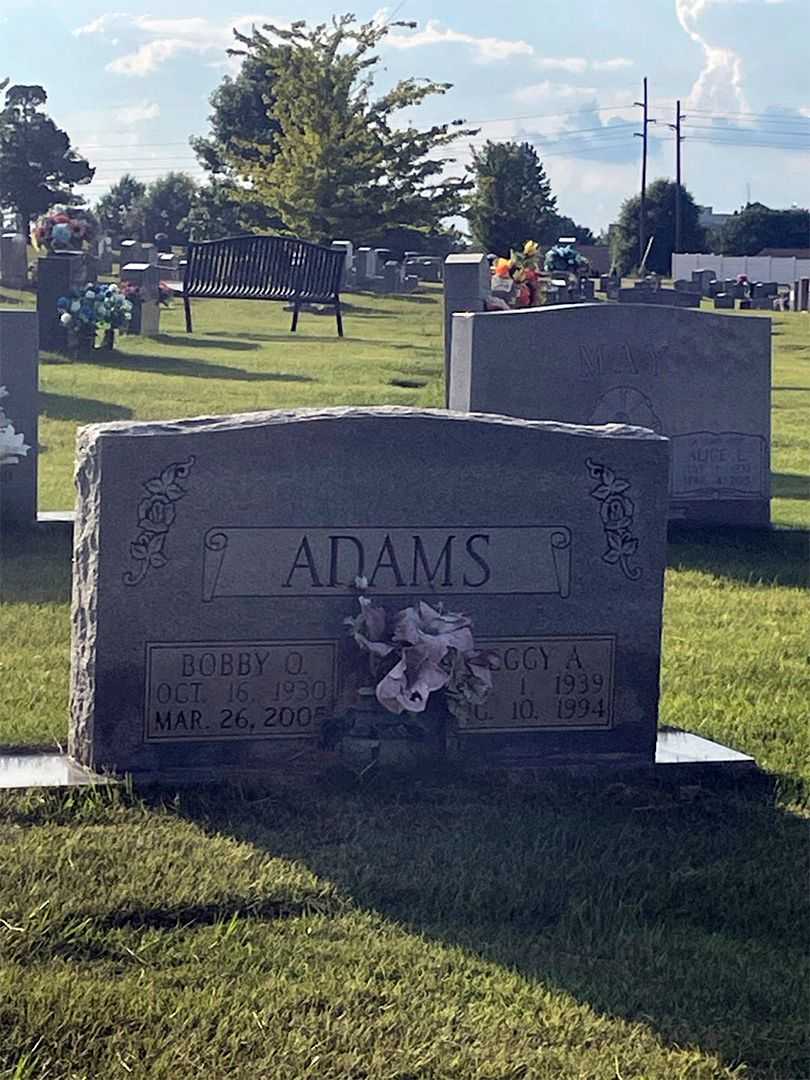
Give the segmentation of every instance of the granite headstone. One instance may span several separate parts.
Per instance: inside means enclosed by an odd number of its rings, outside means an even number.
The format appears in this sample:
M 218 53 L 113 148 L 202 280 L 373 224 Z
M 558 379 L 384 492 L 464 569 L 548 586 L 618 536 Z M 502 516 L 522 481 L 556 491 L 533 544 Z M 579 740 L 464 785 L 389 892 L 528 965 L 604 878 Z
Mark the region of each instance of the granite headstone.
M 70 753 L 83 764 L 142 776 L 224 777 L 242 772 L 310 773 L 331 758 L 320 739 L 345 688 L 341 652 L 348 639 L 344 620 L 357 610 L 355 579 L 365 575 L 368 594 L 393 613 L 421 599 L 466 612 L 473 618 L 477 645 L 495 652 L 494 690 L 448 741 L 448 756 L 480 765 L 649 765 L 655 750 L 667 496 L 668 442 L 648 431 L 615 425 L 596 428 L 391 407 L 272 412 L 158 423 L 111 423 L 84 428 L 78 433 L 78 509 L 75 533 Z
M 0 469 L 0 527 L 33 528 L 37 518 L 37 459 L 39 402 L 38 397 L 38 339 L 37 316 L 34 311 L 0 310 L 0 385 L 6 388 L 9 396 L 0 402 L 18 434 L 22 433 L 30 451 L 16 463 Z
M 636 424 L 667 435 L 672 440 L 671 517 L 693 523 L 763 526 L 769 525 L 771 329 L 769 320 L 731 319 L 723 315 L 643 304 L 602 304 L 454 316 L 450 387 L 450 408 L 592 424 L 614 421 Z

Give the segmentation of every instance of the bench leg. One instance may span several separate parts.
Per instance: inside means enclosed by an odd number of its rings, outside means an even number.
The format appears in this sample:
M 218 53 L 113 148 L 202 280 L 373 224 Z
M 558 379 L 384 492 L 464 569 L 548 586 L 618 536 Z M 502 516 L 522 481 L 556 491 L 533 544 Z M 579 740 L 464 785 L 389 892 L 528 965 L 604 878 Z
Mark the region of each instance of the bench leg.
M 336 300 L 335 305 L 335 309 L 337 328 L 338 336 L 342 338 L 344 335 L 342 318 L 341 305 L 339 300 Z
M 297 300 L 294 303 L 293 315 L 291 327 L 291 332 L 296 332 L 298 322 L 299 312 L 299 304 Z
M 189 297 L 184 296 L 184 302 L 186 326 L 186 331 L 191 334 L 192 331 L 192 325 L 191 306 Z

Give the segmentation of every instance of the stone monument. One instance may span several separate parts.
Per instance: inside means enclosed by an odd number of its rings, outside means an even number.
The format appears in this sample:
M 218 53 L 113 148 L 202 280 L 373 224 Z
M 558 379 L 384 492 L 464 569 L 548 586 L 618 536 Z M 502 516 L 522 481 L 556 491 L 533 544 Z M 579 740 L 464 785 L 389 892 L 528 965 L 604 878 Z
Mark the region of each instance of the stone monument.
M 326 738 L 347 699 L 346 648 L 357 648 L 344 623 L 358 611 L 358 587 L 392 615 L 421 600 L 468 613 L 492 669 L 493 693 L 444 728 L 442 755 L 465 766 L 651 766 L 655 752 L 666 526 L 668 442 L 648 430 L 612 425 L 596 429 L 500 417 L 381 407 L 272 412 L 159 423 L 108 423 L 78 432 L 78 507 L 75 533 L 70 753 L 85 765 L 148 778 L 221 779 L 240 774 L 310 775 L 336 759 L 335 741 Z
M 691 523 L 758 526 L 769 525 L 770 474 L 771 328 L 769 320 L 743 319 L 648 304 L 583 305 L 454 316 L 450 406 L 455 409 L 591 424 L 622 422 L 646 427 L 668 436 L 672 442 L 670 517 Z

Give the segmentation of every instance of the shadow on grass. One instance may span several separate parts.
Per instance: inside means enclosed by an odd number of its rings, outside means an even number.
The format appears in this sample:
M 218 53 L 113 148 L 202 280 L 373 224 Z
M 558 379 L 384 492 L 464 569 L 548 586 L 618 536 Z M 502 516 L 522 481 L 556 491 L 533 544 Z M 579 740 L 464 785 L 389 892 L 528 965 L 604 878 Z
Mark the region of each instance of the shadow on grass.
M 721 577 L 751 584 L 758 583 L 806 588 L 810 585 L 810 531 L 802 529 L 738 530 L 731 528 L 694 528 L 669 524 L 668 563 L 669 568 L 702 571 Z
M 0 293 L 0 304 L 7 305 L 20 305 L 25 302 L 20 298 Z
M 5 530 L 0 537 L 0 600 L 4 603 L 63 603 L 69 601 L 71 594 L 72 537 L 69 530 L 37 529 L 32 531 Z
M 650 1027 L 671 1046 L 697 1046 L 730 1064 L 747 1063 L 752 1077 L 804 1076 L 801 1056 L 807 984 L 799 939 L 808 859 L 806 824 L 768 804 L 689 786 L 561 780 L 523 789 L 489 780 L 440 788 L 388 780 L 346 794 L 309 792 L 249 802 L 194 804 L 195 795 L 181 795 L 181 810 L 209 830 L 238 838 L 269 854 L 302 863 L 361 909 L 371 910 L 421 936 L 468 951 L 549 990 L 565 992 L 599 1012 Z
M 771 389 L 775 392 L 810 392 L 810 386 L 805 387 L 789 386 L 772 386 Z
M 94 366 L 175 376 L 257 382 L 272 381 L 311 382 L 317 381 L 311 376 L 298 373 L 250 371 L 239 368 L 174 356 L 154 356 L 146 354 L 129 354 L 117 353 L 113 356 L 91 361 Z
M 338 337 L 337 333 L 330 335 L 316 335 L 299 332 L 295 334 L 288 332 L 281 331 L 276 333 L 240 333 L 239 337 L 248 341 L 282 342 L 293 345 L 300 342 L 306 343 L 313 342 L 338 343 L 345 340 Z
M 802 500 L 810 500 L 810 477 L 801 474 L 783 473 L 771 473 L 772 493 L 773 497 Z
M 129 419 L 134 415 L 133 410 L 128 407 L 94 399 L 84 398 L 45 392 L 39 392 L 40 414 L 52 419 L 59 420 L 78 421 L 82 423 L 90 423 Z
M 196 348 L 213 346 L 219 349 L 238 351 L 250 351 L 258 349 L 258 345 L 235 338 L 227 338 L 210 336 L 203 339 L 196 337 L 192 334 L 186 335 L 175 335 L 162 333 L 151 339 L 162 345 L 179 346 L 186 348 Z M 246 335 L 239 335 L 240 338 Z

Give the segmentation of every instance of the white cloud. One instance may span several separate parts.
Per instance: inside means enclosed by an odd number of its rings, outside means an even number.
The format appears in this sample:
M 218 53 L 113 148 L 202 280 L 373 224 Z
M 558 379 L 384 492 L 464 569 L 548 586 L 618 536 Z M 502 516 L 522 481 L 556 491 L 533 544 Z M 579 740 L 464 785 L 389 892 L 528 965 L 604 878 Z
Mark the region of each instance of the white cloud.
M 534 62 L 535 66 L 541 70 L 556 71 L 563 71 L 573 74 L 582 74 L 588 70 L 597 71 L 612 71 L 619 70 L 633 66 L 633 61 L 622 57 L 591 61 L 583 57 L 538 57 Z
M 601 61 L 594 61 L 592 65 L 593 70 L 598 71 L 613 71 L 625 69 L 634 66 L 634 62 L 628 58 L 620 57 L 616 57 Z
M 473 50 L 476 60 L 483 63 L 502 61 L 517 56 L 533 56 L 534 48 L 526 41 L 502 39 L 494 37 L 481 37 L 443 27 L 438 21 L 429 20 L 424 28 L 413 33 L 398 31 L 391 32 L 385 40 L 386 45 L 400 49 L 408 49 L 440 44 L 459 44 L 468 46 Z M 375 17 L 379 18 L 379 11 Z
M 539 69 L 553 71 L 557 70 L 577 74 L 585 72 L 588 67 L 588 60 L 581 57 L 558 58 L 546 57 L 540 57 L 534 62 Z
M 513 92 L 512 96 L 514 101 L 526 105 L 532 105 L 556 99 L 564 99 L 568 101 L 579 98 L 590 99 L 597 95 L 598 91 L 593 87 L 585 87 L 545 80 L 539 83 L 527 85 Z
M 74 30 L 75 35 L 105 35 L 114 28 L 119 33 L 136 34 L 146 39 L 133 50 L 115 58 L 106 65 L 106 70 L 116 74 L 133 77 L 146 76 L 173 58 L 184 53 L 204 54 L 215 51 L 223 54 L 234 43 L 233 28 L 249 34 L 252 26 L 272 22 L 278 25 L 289 25 L 289 19 L 276 19 L 267 15 L 241 15 L 222 23 L 216 23 L 202 17 L 157 17 L 150 15 L 135 15 L 119 12 L 109 12 Z M 109 42 L 113 47 L 119 43 L 117 36 Z
M 675 0 L 676 14 L 681 26 L 691 39 L 702 48 L 704 55 L 704 66 L 690 92 L 688 104 L 695 108 L 700 106 L 727 112 L 730 100 L 741 111 L 748 111 L 748 104 L 743 85 L 742 61 L 739 55 L 731 49 L 710 44 L 698 29 L 699 20 L 710 3 L 729 2 L 729 0 Z
M 157 119 L 161 112 L 159 104 L 155 102 L 144 102 L 133 105 L 120 107 L 114 111 L 118 120 L 123 126 L 131 126 Z

